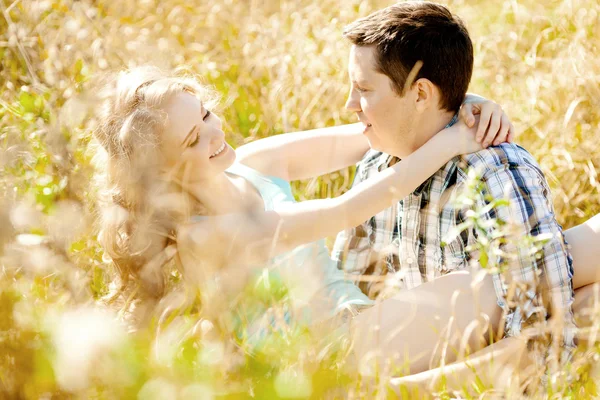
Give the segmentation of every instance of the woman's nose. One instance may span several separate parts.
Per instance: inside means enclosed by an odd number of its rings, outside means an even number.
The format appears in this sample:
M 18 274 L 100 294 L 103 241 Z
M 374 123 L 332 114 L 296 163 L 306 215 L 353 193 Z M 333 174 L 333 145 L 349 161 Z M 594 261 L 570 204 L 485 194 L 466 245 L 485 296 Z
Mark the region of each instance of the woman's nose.
M 219 131 L 212 135 L 211 140 L 210 140 L 212 144 L 220 145 L 225 139 L 225 136 L 223 132 L 221 131 Z
M 213 116 L 216 120 L 217 122 L 217 126 L 219 130 L 222 130 L 222 121 L 218 116 L 213 114 Z
M 219 124 L 218 128 L 213 130 L 212 133 L 212 135 L 210 135 L 210 141 L 215 143 L 219 143 L 225 140 L 225 135 L 222 129 L 221 130 L 221 125 Z

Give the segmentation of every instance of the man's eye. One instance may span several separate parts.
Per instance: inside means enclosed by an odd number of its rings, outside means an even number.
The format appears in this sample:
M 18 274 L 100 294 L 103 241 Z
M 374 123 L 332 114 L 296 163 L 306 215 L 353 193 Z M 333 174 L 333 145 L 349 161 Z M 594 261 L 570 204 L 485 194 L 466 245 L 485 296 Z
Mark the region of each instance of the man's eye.
M 367 90 L 357 86 L 357 87 L 354 88 L 360 93 L 363 93 L 367 91 Z
M 203 116 L 203 120 L 204 120 L 208 119 L 211 114 L 211 113 L 208 109 L 204 117 Z

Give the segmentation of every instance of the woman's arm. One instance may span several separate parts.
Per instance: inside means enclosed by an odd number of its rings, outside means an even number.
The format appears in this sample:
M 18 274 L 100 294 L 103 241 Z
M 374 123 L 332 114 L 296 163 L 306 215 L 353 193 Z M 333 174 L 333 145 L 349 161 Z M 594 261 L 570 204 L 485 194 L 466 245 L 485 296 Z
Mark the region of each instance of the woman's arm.
M 344 229 L 358 225 L 408 195 L 450 160 L 459 154 L 472 152 L 481 148 L 474 140 L 474 134 L 462 123 L 449 128 L 434 136 L 430 141 L 403 160 L 338 197 L 333 199 L 313 200 L 289 205 L 284 208 L 278 208 L 277 212 L 281 215 L 279 240 L 293 247 L 335 234 Z M 461 152 L 460 138 L 465 138 Z
M 364 125 L 360 123 L 283 134 L 257 140 L 236 149 L 238 161 L 267 175 L 276 176 L 289 181 L 311 178 L 342 169 L 355 164 L 362 158 L 369 148 L 369 142 L 363 134 Z M 470 128 L 476 125 L 475 115 L 481 115 L 477 127 L 477 139 L 486 147 L 492 143 L 499 144 L 514 137 L 514 130 L 507 116 L 499 105 L 482 97 L 468 93 L 458 115 Z
M 240 147 L 236 150 L 238 161 L 267 175 L 276 176 L 289 181 L 311 178 L 342 169 L 357 163 L 369 149 L 369 143 L 363 134 L 364 126 L 360 123 L 290 133 L 273 136 L 255 141 Z
M 464 124 L 459 123 L 439 133 L 423 146 L 405 159 L 339 197 L 332 199 L 312 200 L 299 203 L 291 203 L 274 211 L 243 215 L 237 214 L 212 217 L 204 221 L 184 227 L 178 234 L 179 239 L 198 249 L 202 248 L 202 253 L 211 252 L 221 254 L 223 261 L 232 256 L 253 262 L 263 261 L 279 253 L 290 250 L 300 245 L 333 235 L 348 227 L 355 226 L 393 204 L 410 193 L 456 155 L 475 151 L 481 148 L 474 138 L 474 129 L 468 129 Z M 226 245 L 220 252 L 216 250 Z

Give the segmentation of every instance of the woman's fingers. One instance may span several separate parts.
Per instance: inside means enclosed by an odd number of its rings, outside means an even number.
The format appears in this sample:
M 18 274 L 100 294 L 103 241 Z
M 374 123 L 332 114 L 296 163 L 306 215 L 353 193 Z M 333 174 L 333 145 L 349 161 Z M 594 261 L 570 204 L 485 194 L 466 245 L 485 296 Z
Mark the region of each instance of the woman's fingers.
M 492 112 L 491 121 L 487 133 L 483 141 L 483 147 L 486 148 L 490 145 L 499 132 L 501 125 L 502 115 L 502 111 L 495 110 Z
M 498 145 L 505 142 L 512 142 L 514 139 L 514 128 L 507 115 L 503 110 L 501 106 L 491 101 L 487 101 L 482 103 L 466 103 L 462 105 L 459 114 L 460 118 L 463 120 L 467 127 L 474 127 L 477 121 L 474 115 L 479 115 L 479 121 L 477 128 L 475 140 L 482 145 L 483 149 L 493 145 Z
M 494 147 L 495 146 L 508 141 L 508 137 L 510 126 L 510 122 L 507 115 L 503 113 L 501 120 L 501 125 L 500 129 L 493 142 Z
M 507 139 L 508 142 L 511 143 L 514 141 L 515 135 L 515 131 L 514 127 L 512 123 L 510 123 L 508 136 Z
M 492 115 L 493 105 L 489 104 L 490 103 L 486 103 L 482 106 L 481 110 L 479 124 L 477 129 L 476 138 L 477 142 L 480 143 L 483 141 L 485 134 L 490 123 L 490 120 Z
M 459 113 L 460 118 L 462 118 L 462 119 L 469 128 L 473 127 L 474 123 L 475 123 L 474 110 L 473 104 L 470 103 L 466 103 L 461 106 Z
M 461 117 L 468 127 L 474 126 L 474 124 L 468 124 L 471 118 L 476 121 L 474 115 L 479 114 L 479 121 L 477 128 L 475 139 L 477 143 L 481 143 L 482 147 L 486 148 L 491 145 L 498 145 L 505 142 L 512 142 L 514 139 L 514 128 L 508 116 L 503 110 L 501 106 L 491 101 L 487 101 L 482 103 L 467 103 L 462 105 L 460 112 Z

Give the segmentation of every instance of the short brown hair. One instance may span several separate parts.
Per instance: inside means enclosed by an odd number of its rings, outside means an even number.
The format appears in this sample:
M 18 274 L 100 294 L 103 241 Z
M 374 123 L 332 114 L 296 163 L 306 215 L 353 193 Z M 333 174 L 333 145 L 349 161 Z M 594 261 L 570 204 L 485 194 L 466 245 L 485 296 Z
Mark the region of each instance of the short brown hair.
M 414 79 L 426 78 L 438 87 L 441 93 L 440 108 L 450 111 L 457 111 L 462 103 L 472 75 L 473 65 L 473 46 L 467 30 L 462 21 L 444 6 L 428 2 L 405 2 L 390 6 L 355 21 L 344 29 L 344 36 L 357 46 L 376 46 L 376 69 L 390 78 L 393 83 L 393 90 L 402 97 L 407 79 L 414 66 L 421 60 L 422 65 Z

